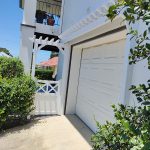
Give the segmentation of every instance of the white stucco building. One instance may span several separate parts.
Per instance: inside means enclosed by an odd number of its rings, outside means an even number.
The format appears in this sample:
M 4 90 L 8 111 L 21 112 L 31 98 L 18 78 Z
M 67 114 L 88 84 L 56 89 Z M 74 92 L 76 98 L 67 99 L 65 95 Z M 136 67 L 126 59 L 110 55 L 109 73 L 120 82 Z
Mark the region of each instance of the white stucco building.
M 111 107 L 112 104 L 122 103 L 136 105 L 136 99 L 130 94 L 129 89 L 130 85 L 142 83 L 148 80 L 150 75 L 146 70 L 145 62 L 140 62 L 136 65 L 130 67 L 128 63 L 129 49 L 134 46 L 134 42 L 130 41 L 130 37 L 125 36 L 129 28 L 123 20 L 123 16 L 119 16 L 112 22 L 108 21 L 105 15 L 108 7 L 114 3 L 107 0 L 42 0 L 21 0 L 21 7 L 24 8 L 24 13 L 23 22 L 21 26 L 21 32 L 22 32 L 20 57 L 25 65 L 25 71 L 29 74 L 32 64 L 33 40 L 29 40 L 35 35 L 38 37 L 49 37 L 49 40 L 54 39 L 55 46 L 59 43 L 57 47 L 53 46 L 50 48 L 59 51 L 60 45 L 63 52 L 60 53 L 60 60 L 58 70 L 58 75 L 61 80 L 61 102 L 62 114 L 75 114 L 82 120 L 94 131 L 96 131 L 95 119 L 101 123 L 104 123 L 106 120 L 113 121 L 113 113 Z M 60 17 L 60 23 L 59 27 L 44 25 L 46 24 L 35 23 L 36 10 L 42 7 L 41 1 L 44 3 L 50 3 L 46 6 L 40 9 L 45 9 L 50 6 L 49 13 L 53 13 L 55 15 Z M 50 5 L 55 2 L 57 6 L 59 3 L 59 14 L 51 11 L 53 6 L 57 10 L 56 6 Z M 137 28 L 140 31 L 144 29 L 144 25 L 140 23 L 133 28 Z
M 58 36 L 61 32 L 61 21 L 62 15 L 61 17 L 62 1 L 60 0 L 56 0 L 58 1 L 52 0 L 47 1 L 45 0 L 20 0 L 20 8 L 24 9 L 23 10 L 23 20 L 21 26 L 21 42 L 20 53 L 20 57 L 24 64 L 26 74 L 31 72 L 33 55 L 32 56 L 34 47 L 35 49 L 35 44 L 33 44 L 34 42 L 30 39 L 34 37 L 34 36 L 39 39 L 41 36 L 42 38 L 43 39 L 48 38 L 48 40 L 54 39 L 54 41 L 58 40 Z M 42 49 L 39 50 L 44 50 L 57 52 L 59 51 L 57 47 L 53 45 L 53 46 L 46 45 L 40 48 Z M 50 18 L 52 14 L 55 21 L 53 25 L 51 23 L 49 20 L 49 16 Z

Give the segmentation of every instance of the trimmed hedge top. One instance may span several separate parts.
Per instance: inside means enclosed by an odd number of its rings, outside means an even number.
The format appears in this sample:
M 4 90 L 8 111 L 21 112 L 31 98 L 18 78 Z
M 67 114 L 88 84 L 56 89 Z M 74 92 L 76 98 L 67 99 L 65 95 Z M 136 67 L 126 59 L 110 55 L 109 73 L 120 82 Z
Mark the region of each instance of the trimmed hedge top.
M 53 70 L 40 69 L 36 69 L 35 72 L 35 76 L 37 79 L 44 80 L 53 80 L 52 76 L 53 74 Z
M 22 76 L 24 72 L 24 68 L 22 62 L 17 58 L 10 58 L 12 59 L 5 57 L 0 57 L 0 74 L 2 77 L 2 78 L 6 77 L 4 78 L 9 78 L 18 77 Z

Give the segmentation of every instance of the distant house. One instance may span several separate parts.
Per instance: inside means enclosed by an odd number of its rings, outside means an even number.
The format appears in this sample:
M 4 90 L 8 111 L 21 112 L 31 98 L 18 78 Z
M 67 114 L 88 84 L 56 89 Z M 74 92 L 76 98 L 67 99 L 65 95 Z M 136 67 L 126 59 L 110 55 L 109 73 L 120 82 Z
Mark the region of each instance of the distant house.
M 0 56 L 11 57 L 13 57 L 3 52 L 0 52 Z
M 47 67 L 56 67 L 58 64 L 58 57 L 54 57 L 46 61 L 44 61 L 39 64 L 38 63 L 38 67 L 44 67 L 42 68 Z
M 58 58 L 59 57 L 52 57 L 54 58 L 50 58 L 49 60 L 41 62 L 41 63 L 37 65 L 39 69 L 40 68 L 53 68 L 54 72 L 53 73 L 53 78 L 55 78 L 57 74 Z
M 0 47 L 0 56 L 13 57 L 9 51 L 8 49 Z

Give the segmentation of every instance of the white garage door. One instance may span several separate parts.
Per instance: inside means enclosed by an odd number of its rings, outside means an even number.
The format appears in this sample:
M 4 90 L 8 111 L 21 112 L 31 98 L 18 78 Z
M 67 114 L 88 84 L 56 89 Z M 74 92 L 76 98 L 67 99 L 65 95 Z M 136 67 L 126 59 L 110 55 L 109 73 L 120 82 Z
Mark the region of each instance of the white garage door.
M 76 114 L 94 131 L 96 131 L 96 124 L 95 120 L 99 121 L 102 125 L 106 120 L 113 121 L 113 112 L 110 105 L 120 103 L 119 99 L 121 88 L 121 84 L 123 72 L 124 49 L 125 45 L 125 40 L 121 40 L 116 42 L 115 42 L 85 49 L 83 49 L 82 54 L 81 65 L 80 70 L 79 81 L 77 99 L 76 110 Z

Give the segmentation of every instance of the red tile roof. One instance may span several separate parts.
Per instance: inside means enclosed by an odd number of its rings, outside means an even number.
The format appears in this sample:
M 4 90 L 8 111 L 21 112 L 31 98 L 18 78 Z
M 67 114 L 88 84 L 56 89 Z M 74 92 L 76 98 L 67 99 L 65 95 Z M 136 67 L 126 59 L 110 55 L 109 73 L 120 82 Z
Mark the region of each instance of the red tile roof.
M 39 66 L 52 67 L 59 65 L 58 64 L 58 57 L 54 57 L 48 60 L 49 61 L 44 61 L 39 64 Z

